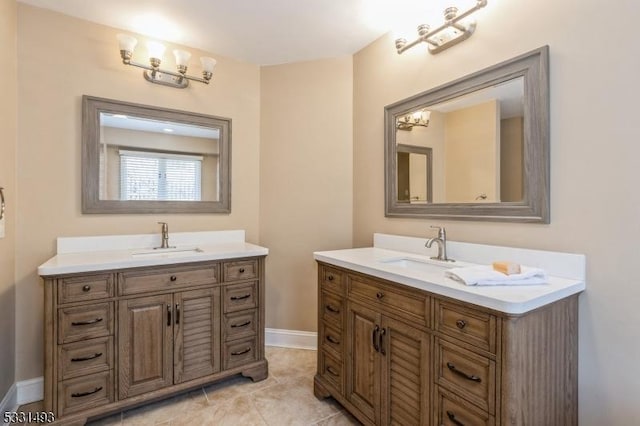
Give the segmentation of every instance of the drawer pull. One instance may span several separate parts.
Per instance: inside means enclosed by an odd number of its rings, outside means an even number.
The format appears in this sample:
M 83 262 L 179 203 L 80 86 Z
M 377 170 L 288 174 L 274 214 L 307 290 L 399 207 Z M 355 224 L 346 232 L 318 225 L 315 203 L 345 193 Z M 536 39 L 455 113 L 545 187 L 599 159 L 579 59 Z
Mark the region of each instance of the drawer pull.
M 91 286 L 89 285 L 85 285 L 82 287 L 82 291 L 85 292 L 89 292 L 91 290 Z
M 331 312 L 335 313 L 339 313 L 340 311 L 339 309 L 330 304 L 328 304 L 327 306 L 326 304 L 326 309 Z
M 252 294 L 246 294 L 242 296 L 232 296 L 229 298 L 233 301 L 241 300 L 246 299 L 252 296 L 250 295 Z
M 332 281 L 334 280 L 334 276 L 332 275 L 328 275 L 327 279 L 328 281 Z
M 171 275 L 173 276 L 170 276 L 170 281 L 174 282 L 175 280 L 176 282 L 177 278 L 175 275 Z
M 82 397 L 94 394 L 102 390 L 103 388 L 101 385 L 100 387 L 96 387 L 93 391 L 78 393 L 73 393 L 72 392 L 71 397 L 76 398 Z
M 379 300 L 383 299 L 385 295 L 381 292 L 377 292 L 376 295 L 377 299 Z
M 460 319 L 456 321 L 456 325 L 460 330 L 464 329 L 467 324 L 465 320 Z
M 241 355 L 247 353 L 251 351 L 251 347 L 247 347 L 246 349 L 239 351 L 235 352 L 231 352 L 231 355 Z
M 456 418 L 455 414 L 451 411 L 447 411 L 446 413 L 449 420 L 457 426 L 465 426 L 464 423 L 463 423 L 456 419 Z
M 239 273 L 244 273 L 245 272 L 245 268 L 239 268 Z
M 72 322 L 71 325 L 74 326 L 79 326 L 95 324 L 100 322 L 103 321 L 103 318 L 97 318 L 95 319 L 86 321 L 82 321 Z
M 95 354 L 90 356 L 84 357 L 73 358 L 72 357 L 71 362 L 79 362 L 86 361 L 98 358 L 98 357 L 102 356 L 102 353 L 95 353 Z
M 459 370 L 455 367 L 455 365 L 450 362 L 447 362 L 447 366 L 449 370 L 458 375 L 467 379 L 468 380 L 480 383 L 482 381 L 480 377 L 473 375 L 469 375 Z
M 339 377 L 339 372 L 338 372 L 330 366 L 327 366 L 326 369 L 326 371 L 330 373 L 332 375 L 336 377 Z
M 326 340 L 333 344 L 338 344 L 341 342 L 338 340 L 332 336 L 331 335 L 327 335 L 326 338 Z
M 244 327 L 250 325 L 252 321 L 248 321 L 238 324 L 231 324 L 231 327 L 234 328 Z

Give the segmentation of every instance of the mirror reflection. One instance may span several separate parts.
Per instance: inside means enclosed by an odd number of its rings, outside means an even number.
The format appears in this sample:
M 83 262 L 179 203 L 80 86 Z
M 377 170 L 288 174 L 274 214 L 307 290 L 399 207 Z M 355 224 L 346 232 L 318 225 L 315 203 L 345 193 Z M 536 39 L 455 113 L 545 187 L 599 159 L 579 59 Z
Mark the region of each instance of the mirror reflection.
M 414 204 L 437 203 L 493 203 L 522 201 L 524 196 L 524 77 L 518 77 L 447 101 L 411 109 L 395 116 L 396 168 L 397 202 Z
M 219 201 L 219 129 L 195 125 L 107 112 L 100 112 L 99 200 Z

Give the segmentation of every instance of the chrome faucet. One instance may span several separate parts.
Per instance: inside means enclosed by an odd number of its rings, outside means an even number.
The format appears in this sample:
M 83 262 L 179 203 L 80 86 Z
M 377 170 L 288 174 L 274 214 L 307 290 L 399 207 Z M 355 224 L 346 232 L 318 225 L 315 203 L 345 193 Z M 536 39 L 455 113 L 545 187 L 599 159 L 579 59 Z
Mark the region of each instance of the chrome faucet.
M 429 238 L 425 244 L 425 247 L 430 248 L 435 241 L 438 247 L 438 252 L 437 256 L 432 256 L 431 259 L 450 262 L 456 262 L 452 259 L 448 259 L 446 249 L 446 231 L 444 227 L 436 226 L 429 226 L 432 228 L 438 229 L 438 237 L 434 238 Z
M 155 247 L 155 249 L 164 249 L 171 248 L 169 245 L 168 223 L 164 222 L 159 222 L 157 223 L 162 225 L 161 231 L 162 233 L 162 242 L 160 247 Z

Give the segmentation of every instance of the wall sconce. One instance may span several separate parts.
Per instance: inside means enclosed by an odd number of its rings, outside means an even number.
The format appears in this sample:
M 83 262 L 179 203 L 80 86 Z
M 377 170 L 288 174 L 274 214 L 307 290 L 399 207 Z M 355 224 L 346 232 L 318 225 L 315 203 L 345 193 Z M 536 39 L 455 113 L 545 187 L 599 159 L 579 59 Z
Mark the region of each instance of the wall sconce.
M 430 26 L 425 24 L 419 25 L 417 29 L 418 33 L 418 38 L 410 43 L 404 38 L 399 38 L 395 40 L 395 44 L 398 54 L 400 54 L 409 49 L 423 42 L 428 43 L 428 51 L 432 54 L 436 54 L 469 38 L 475 30 L 476 26 L 475 20 L 463 25 L 460 21 L 487 5 L 487 0 L 477 0 L 476 5 L 459 15 L 457 7 L 450 7 L 444 10 L 445 23 L 434 30 L 430 30 Z
M 420 110 L 413 113 L 398 118 L 396 122 L 396 126 L 397 130 L 411 131 L 413 127 L 418 126 L 424 127 L 428 127 L 430 119 L 431 111 L 424 110 Z
M 215 66 L 217 61 L 209 57 L 201 57 L 202 71 L 203 78 L 191 76 L 186 74 L 189 60 L 192 54 L 186 51 L 177 49 L 173 51 L 175 57 L 178 72 L 174 72 L 163 70 L 159 68 L 166 47 L 160 43 L 153 41 L 147 43 L 150 65 L 145 65 L 131 60 L 134 49 L 137 43 L 137 39 L 131 36 L 124 34 L 118 34 L 117 38 L 119 42 L 120 53 L 122 60 L 125 65 L 131 65 L 144 69 L 143 74 L 145 79 L 153 83 L 179 88 L 186 88 L 189 84 L 189 80 L 197 81 L 202 83 L 209 84 Z

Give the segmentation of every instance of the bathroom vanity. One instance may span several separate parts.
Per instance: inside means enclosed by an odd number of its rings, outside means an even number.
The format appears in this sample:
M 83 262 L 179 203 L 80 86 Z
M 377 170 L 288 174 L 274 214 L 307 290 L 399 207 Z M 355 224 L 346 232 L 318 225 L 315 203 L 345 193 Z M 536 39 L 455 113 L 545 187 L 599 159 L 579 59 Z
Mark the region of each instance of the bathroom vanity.
M 264 264 L 268 249 L 244 242 L 244 231 L 177 233 L 171 236 L 175 248 L 154 250 L 160 241 L 157 235 L 70 238 L 58 238 L 58 255 L 39 267 L 45 290 L 45 373 L 44 410 L 53 412 L 60 423 L 83 423 L 89 418 L 124 409 L 239 374 L 257 381 L 267 377 L 268 371 L 264 350 Z
M 444 269 L 466 263 L 446 264 L 431 260 L 423 239 L 375 234 L 374 247 L 314 253 L 318 264 L 318 367 L 313 390 L 318 398 L 333 397 L 366 425 L 400 424 L 405 425 L 577 425 L 578 294 L 584 290 L 585 256 L 449 242 L 450 257 L 477 264 L 506 259 L 545 269 L 550 276 L 548 285 L 526 286 L 470 287 L 444 277 Z

